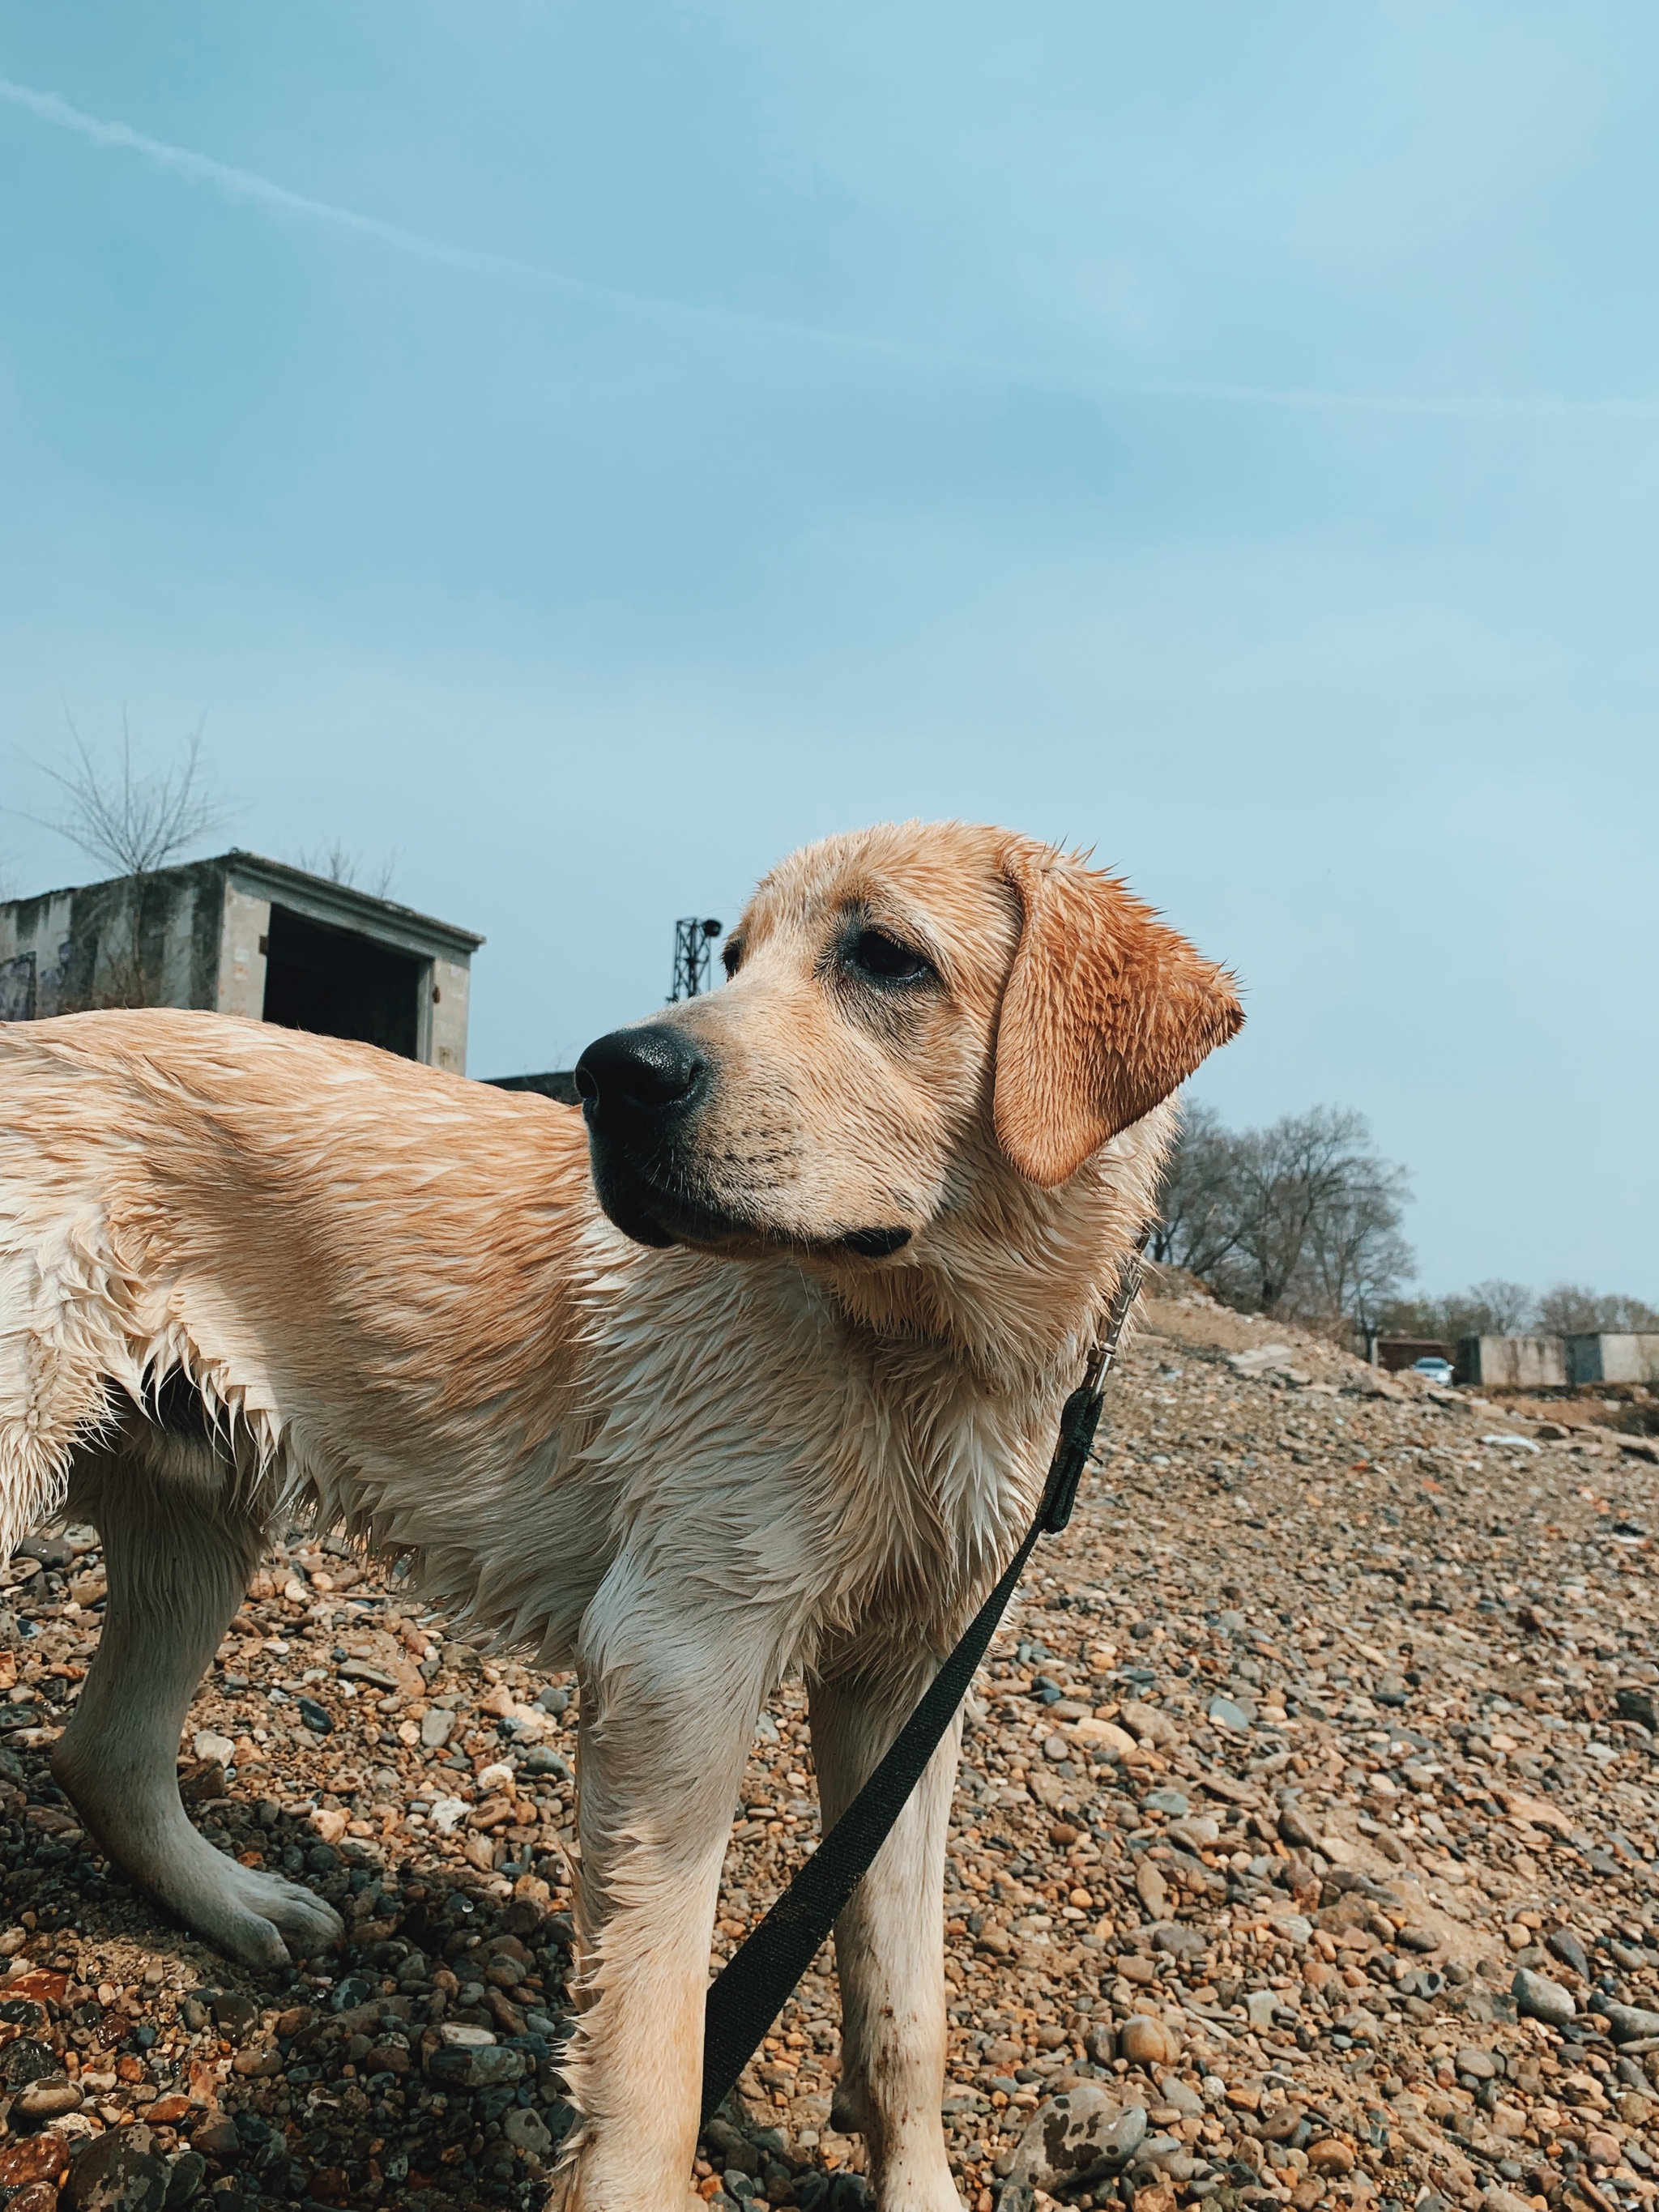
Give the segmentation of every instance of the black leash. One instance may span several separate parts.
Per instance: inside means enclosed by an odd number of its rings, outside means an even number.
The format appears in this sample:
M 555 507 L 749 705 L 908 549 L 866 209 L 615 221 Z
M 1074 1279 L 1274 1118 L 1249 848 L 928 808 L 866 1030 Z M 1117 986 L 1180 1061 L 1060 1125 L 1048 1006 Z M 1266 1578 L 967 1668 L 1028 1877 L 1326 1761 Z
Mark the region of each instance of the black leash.
M 1126 1263 L 1101 1337 L 1090 1352 L 1083 1381 L 1062 1407 L 1056 1446 L 1036 1515 L 1012 1562 L 948 1657 L 889 1750 L 827 1837 L 710 1986 L 707 1997 L 702 2119 L 705 2124 L 723 2102 L 807 1968 L 894 1826 L 957 1710 L 1039 1537 L 1066 1528 L 1102 1413 L 1103 1382 L 1113 1364 L 1144 1273 L 1137 1254 Z

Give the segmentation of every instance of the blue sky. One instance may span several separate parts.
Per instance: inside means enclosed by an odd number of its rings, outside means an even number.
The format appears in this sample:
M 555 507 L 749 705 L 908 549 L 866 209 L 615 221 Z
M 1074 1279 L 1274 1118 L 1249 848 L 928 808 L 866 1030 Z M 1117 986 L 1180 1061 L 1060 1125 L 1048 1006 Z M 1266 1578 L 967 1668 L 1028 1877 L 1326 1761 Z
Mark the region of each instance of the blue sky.
M 337 836 L 370 858 L 397 848 L 398 896 L 489 933 L 475 970 L 474 1073 L 563 1065 L 589 1036 L 661 999 L 676 914 L 734 915 L 755 876 L 802 839 L 882 817 L 965 815 L 1092 845 L 1246 982 L 1251 1024 L 1197 1087 L 1238 1121 L 1324 1100 L 1360 1107 L 1416 1180 L 1410 1226 L 1429 1284 L 1568 1276 L 1659 1299 L 1659 1186 L 1653 1163 L 1659 291 L 1652 283 L 1659 14 L 1644 6 L 1048 4 L 1046 8 L 489 3 L 0 6 L 0 770 L 15 807 L 42 812 L 68 710 L 95 744 L 131 723 L 163 754 L 199 719 L 236 812 L 220 839 L 287 857 Z M 5 877 L 24 890 L 84 872 L 60 839 L 0 817 Z

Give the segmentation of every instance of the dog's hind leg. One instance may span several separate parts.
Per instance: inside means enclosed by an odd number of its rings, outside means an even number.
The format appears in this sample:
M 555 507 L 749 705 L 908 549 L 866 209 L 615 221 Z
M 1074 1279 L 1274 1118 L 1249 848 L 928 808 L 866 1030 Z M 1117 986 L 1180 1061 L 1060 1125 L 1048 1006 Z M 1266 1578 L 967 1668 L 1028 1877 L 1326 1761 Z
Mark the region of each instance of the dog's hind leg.
M 94 1522 L 103 1540 L 108 1589 L 102 1634 L 70 1723 L 52 1752 L 52 1772 L 111 1859 L 202 1936 L 247 1965 L 271 1966 L 325 1946 L 341 1932 L 338 1917 L 312 1893 L 275 1876 L 244 1868 L 211 1846 L 188 1822 L 177 1789 L 176 1760 L 182 1725 L 198 1682 L 239 1605 L 260 1550 L 260 1519 L 237 1496 L 234 1472 L 204 1445 L 185 1446 L 169 1437 L 167 1456 L 178 1480 L 156 1474 L 153 1449 L 87 1454 L 71 1477 L 70 1510 Z
M 941 1742 L 872 1865 L 835 1925 L 836 1957 L 842 1997 L 842 2075 L 836 2100 L 835 2125 L 863 2132 L 868 2143 L 881 2212 L 959 2212 L 961 2201 L 951 2174 L 940 2117 L 946 2050 L 943 1949 L 943 1879 L 945 1842 L 961 1735 L 959 1719 Z M 863 1785 L 927 1686 L 932 1668 L 895 1668 L 810 1680 L 811 1721 L 823 1823 L 827 1830 Z

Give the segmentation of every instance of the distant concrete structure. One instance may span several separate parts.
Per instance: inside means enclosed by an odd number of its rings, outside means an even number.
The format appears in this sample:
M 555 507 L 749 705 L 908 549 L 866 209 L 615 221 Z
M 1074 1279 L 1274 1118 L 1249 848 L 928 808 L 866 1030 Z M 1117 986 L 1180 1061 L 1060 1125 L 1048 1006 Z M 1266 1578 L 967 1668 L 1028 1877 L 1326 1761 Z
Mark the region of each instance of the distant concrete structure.
M 1454 1348 L 1449 1341 L 1379 1336 L 1376 1340 L 1374 1363 L 1388 1372 L 1400 1372 L 1413 1365 L 1418 1359 L 1425 1358 L 1443 1358 L 1449 1364 L 1453 1362 Z
M 1454 1368 L 1457 1382 L 1493 1388 L 1564 1388 L 1570 1380 L 1564 1341 L 1559 1336 L 1471 1336 L 1460 1339 Z
M 471 958 L 482 936 L 284 864 L 235 850 L 210 860 L 0 903 L 0 1019 L 24 1020 L 110 1006 L 148 1005 L 216 1011 L 368 1043 L 459 1074 L 465 1072 Z
M 535 1092 L 565 1104 L 574 1106 L 580 1103 L 574 1071 L 553 1071 L 544 1073 L 485 1079 L 492 1086 L 508 1091 Z
M 1621 1383 L 1648 1384 L 1659 1382 L 1659 1334 L 1609 1333 L 1570 1334 L 1564 1339 L 1567 1381 L 1575 1383 Z

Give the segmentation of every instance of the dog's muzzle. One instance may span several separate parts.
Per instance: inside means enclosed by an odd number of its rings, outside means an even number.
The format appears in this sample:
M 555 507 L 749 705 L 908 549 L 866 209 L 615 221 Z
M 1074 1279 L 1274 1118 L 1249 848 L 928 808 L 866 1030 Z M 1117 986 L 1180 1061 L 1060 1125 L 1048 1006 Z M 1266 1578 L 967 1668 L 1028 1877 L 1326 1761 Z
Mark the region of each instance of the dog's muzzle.
M 675 1210 L 677 1158 L 683 1139 L 712 1087 L 709 1064 L 691 1039 L 667 1023 L 652 1023 L 612 1031 L 588 1046 L 577 1063 L 574 1077 L 589 1133 L 596 1189 L 607 1215 L 625 1234 L 647 1245 L 665 1247 L 675 1240 L 656 1215 L 658 1206 Z

